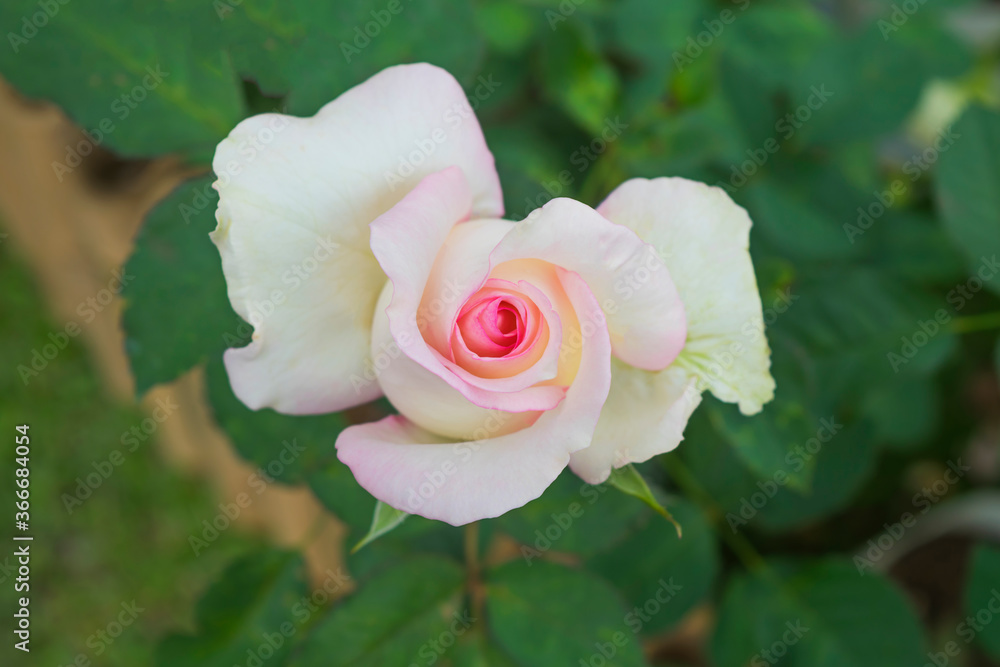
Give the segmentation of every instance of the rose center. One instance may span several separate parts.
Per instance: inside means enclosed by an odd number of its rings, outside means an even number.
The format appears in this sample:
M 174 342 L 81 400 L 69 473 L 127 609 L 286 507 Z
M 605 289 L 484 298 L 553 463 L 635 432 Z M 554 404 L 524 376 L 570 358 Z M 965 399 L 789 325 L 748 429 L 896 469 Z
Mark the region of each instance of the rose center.
M 500 295 L 492 294 L 478 300 L 471 300 L 461 312 L 457 322 L 458 329 L 468 349 L 480 357 L 500 357 L 505 356 L 518 347 L 525 337 L 528 308 L 522 300 L 512 295 Z

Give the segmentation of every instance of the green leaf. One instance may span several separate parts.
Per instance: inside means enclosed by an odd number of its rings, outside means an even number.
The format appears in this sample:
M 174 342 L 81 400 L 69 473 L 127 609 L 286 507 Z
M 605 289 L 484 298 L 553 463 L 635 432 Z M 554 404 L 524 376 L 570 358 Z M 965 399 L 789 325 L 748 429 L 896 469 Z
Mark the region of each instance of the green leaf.
M 786 255 L 795 259 L 811 260 L 840 259 L 857 255 L 858 247 L 849 243 L 842 227 L 841 221 L 816 205 L 816 201 L 803 187 L 793 189 L 771 181 L 763 181 L 748 188 L 746 195 L 753 220 L 770 241 Z M 759 149 L 759 153 L 765 153 L 764 149 Z
M 984 267 L 984 259 L 995 262 L 1000 252 L 1000 193 L 996 186 L 1000 179 L 1000 113 L 980 107 L 971 107 L 953 126 L 954 143 L 945 151 L 940 154 L 935 189 L 937 204 L 949 232 L 977 269 Z M 984 284 L 995 292 L 1000 293 L 1000 280 L 994 279 L 998 269 L 994 266 L 984 273 Z
M 466 632 L 478 621 L 459 607 L 460 596 L 465 576 L 463 570 L 453 562 L 439 557 L 417 556 L 370 579 L 354 594 L 314 625 L 311 632 L 304 640 L 291 664 L 300 667 L 381 667 L 389 665 L 406 665 L 441 658 L 441 644 L 433 641 L 438 638 Z
M 922 639 L 919 622 L 903 595 L 884 579 L 870 573 L 861 577 L 850 562 L 831 560 L 805 566 L 793 573 L 779 572 L 776 580 L 750 575 L 739 575 L 731 581 L 724 596 L 710 647 L 717 667 L 736 667 L 780 661 L 784 667 L 909 667 L 923 664 Z
M 365 546 L 400 525 L 410 515 L 394 508 L 385 503 L 378 501 L 374 511 L 370 528 L 364 538 L 353 547 L 352 553 L 356 553 Z
M 128 157 L 143 157 L 171 153 L 207 158 L 217 142 L 226 136 L 244 114 L 240 83 L 218 39 L 199 39 L 200 25 L 219 25 L 210 3 L 182 0 L 166 3 L 139 3 L 128 0 L 110 0 L 100 3 L 59 3 L 44 25 L 36 30 L 27 17 L 41 13 L 37 2 L 17 0 L 0 4 L 0 23 L 31 37 L 14 48 L 0 49 L 0 67 L 6 79 L 27 96 L 48 99 L 65 109 L 70 117 L 108 148 Z
M 609 122 L 619 90 L 619 81 L 615 71 L 581 32 L 576 23 L 572 21 L 562 25 L 544 41 L 540 65 L 544 88 L 549 98 L 556 102 L 580 127 L 597 136 Z
M 233 563 L 199 600 L 195 611 L 197 635 L 174 635 L 165 639 L 158 647 L 156 664 L 160 667 L 226 667 L 246 661 L 248 654 L 257 655 L 262 646 L 273 652 L 272 660 L 279 665 L 288 655 L 292 645 L 291 636 L 300 630 L 301 619 L 293 613 L 293 606 L 308 593 L 302 556 L 296 553 L 270 550 L 251 554 Z
M 300 483 L 322 468 L 340 464 L 336 458 L 335 444 L 337 436 L 348 424 L 342 413 L 313 416 L 294 416 L 284 415 L 267 408 L 255 411 L 246 407 L 233 393 L 221 358 L 216 358 L 206 365 L 206 375 L 208 399 L 217 423 L 230 436 L 237 451 L 243 458 L 260 467 L 254 474 L 256 480 L 267 482 L 274 480 L 286 483 Z M 313 479 L 314 484 L 323 483 L 353 490 L 357 483 L 346 475 L 328 475 Z M 338 491 L 331 490 L 322 496 L 332 495 Z
M 933 378 L 901 374 L 883 384 L 864 389 L 863 412 L 875 427 L 875 437 L 894 448 L 907 449 L 919 446 L 933 437 L 940 415 L 940 398 Z
M 804 5 L 785 7 L 757 5 L 745 12 L 723 33 L 718 45 L 711 43 L 706 49 L 710 51 L 718 47 L 721 54 L 718 76 L 722 91 L 745 138 L 745 149 L 762 147 L 768 139 L 789 139 L 787 124 L 779 125 L 790 104 L 798 105 L 805 100 L 792 100 L 788 91 L 806 65 L 813 59 L 816 51 L 833 41 L 833 31 L 816 10 Z M 741 152 L 732 159 L 745 159 Z
M 672 515 L 656 498 L 645 480 L 632 464 L 617 468 L 613 468 L 607 482 L 621 491 L 640 500 L 668 521 L 675 527 L 678 538 L 682 537 L 682 526 Z
M 615 44 L 625 52 L 638 57 L 651 66 L 659 68 L 675 68 L 674 52 L 682 49 L 686 41 L 699 31 L 703 26 L 695 26 L 695 20 L 700 14 L 703 4 L 698 0 L 677 0 L 673 2 L 661 2 L 657 0 L 625 0 L 615 5 L 612 24 Z
M 122 294 L 125 302 L 122 322 L 125 333 L 125 347 L 136 383 L 137 394 L 141 395 L 154 385 L 171 381 L 205 360 L 219 357 L 228 346 L 241 346 L 249 341 L 251 330 L 230 308 L 218 252 L 207 237 L 216 225 L 214 214 L 219 195 L 211 187 L 212 177 L 206 176 L 182 184 L 149 213 L 135 242 L 135 250 L 123 269 L 127 280 Z
M 788 466 L 789 457 L 811 439 L 815 439 L 819 425 L 813 415 L 802 404 L 803 397 L 787 389 L 790 385 L 786 383 L 783 388 L 779 384 L 777 397 L 764 407 L 763 413 L 750 417 L 741 414 L 735 406 L 723 404 L 717 401 L 709 401 L 706 409 L 717 430 L 726 439 L 752 472 L 761 479 L 770 479 L 778 475 L 784 476 L 782 483 L 801 491 L 808 491 L 811 483 L 814 459 L 799 469 Z
M 462 637 L 451 655 L 454 667 L 517 667 L 517 664 L 481 632 L 475 631 Z
M 527 667 L 548 667 L 555 665 L 595 664 L 602 657 L 607 667 L 624 667 L 646 665 L 637 632 L 614 590 L 588 573 L 545 562 L 531 563 L 511 562 L 487 574 L 487 609 L 492 635 L 503 648 L 521 664 Z
M 296 115 L 310 115 L 352 86 L 360 83 L 384 68 L 406 62 L 428 62 L 449 70 L 461 83 L 473 83 L 485 41 L 476 27 L 473 3 L 452 3 L 445 0 L 423 0 L 416 2 L 405 0 L 362 0 L 347 3 L 339 2 L 318 3 L 311 0 L 294 0 L 299 19 L 306 27 L 306 39 L 296 48 L 287 77 L 290 83 L 289 107 Z
M 363 535 L 370 525 L 376 506 L 376 500 L 356 482 L 350 469 L 334 457 L 321 464 L 317 464 L 307 475 L 306 480 L 317 499 L 329 510 L 348 525 L 354 535 Z
M 864 422 L 846 423 L 831 442 L 813 453 L 805 442 L 799 452 L 793 452 L 782 469 L 791 473 L 813 464 L 814 470 L 810 490 L 801 492 L 777 483 L 774 478 L 761 479 L 747 467 L 741 457 L 712 430 L 707 413 L 697 411 L 685 431 L 685 443 L 676 452 L 662 457 L 678 456 L 683 459 L 691 472 L 717 505 L 730 530 L 737 532 L 748 527 L 774 531 L 786 530 L 816 521 L 845 507 L 873 472 L 878 451 Z
M 965 589 L 965 613 L 971 618 L 981 618 L 985 615 L 984 610 L 990 614 L 990 618 L 996 621 L 998 614 L 996 610 L 1000 605 L 1000 549 L 990 546 L 978 545 L 972 553 L 968 578 Z M 1000 660 L 1000 634 L 993 629 L 985 629 L 977 634 L 978 640 L 984 649 L 996 660 Z M 979 620 L 980 627 L 986 626 Z
M 608 484 L 589 485 L 567 470 L 537 499 L 498 518 L 500 529 L 508 533 L 523 544 L 522 553 L 529 562 L 541 554 L 550 550 L 583 554 L 593 553 L 606 544 L 621 538 L 629 529 L 629 524 L 643 512 L 643 505 L 634 498 L 614 491 Z
M 531 11 L 524 5 L 514 0 L 491 0 L 477 7 L 475 20 L 478 29 L 486 38 L 493 49 L 500 53 L 511 55 L 520 53 L 526 48 L 535 33 L 537 25 Z
M 817 52 L 816 57 L 801 73 L 791 91 L 790 105 L 795 117 L 793 121 L 803 141 L 839 145 L 849 141 L 870 139 L 896 130 L 916 107 L 925 84 L 936 76 L 955 76 L 965 70 L 969 59 L 948 59 L 948 55 L 965 50 L 960 43 L 931 28 L 926 30 L 915 21 L 903 30 L 886 38 L 877 25 L 871 25 L 860 34 L 840 37 L 834 44 Z M 817 90 L 824 91 L 829 95 L 816 96 Z
M 587 566 L 616 586 L 626 597 L 628 606 L 633 608 L 632 625 L 640 625 L 644 634 L 651 635 L 670 629 L 689 611 L 708 597 L 719 571 L 720 560 L 714 531 L 701 511 L 689 501 L 679 500 L 670 504 L 670 508 L 685 528 L 683 539 L 665 529 L 658 517 L 652 517 L 641 527 L 622 540 L 588 559 Z M 643 614 L 635 613 L 636 607 Z

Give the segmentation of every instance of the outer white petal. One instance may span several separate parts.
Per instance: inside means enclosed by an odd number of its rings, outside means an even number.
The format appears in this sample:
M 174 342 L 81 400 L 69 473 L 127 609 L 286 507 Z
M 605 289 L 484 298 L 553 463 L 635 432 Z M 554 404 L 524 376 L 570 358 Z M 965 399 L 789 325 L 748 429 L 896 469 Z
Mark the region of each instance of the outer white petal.
M 753 267 L 748 250 L 751 221 L 745 210 L 734 203 L 722 189 L 679 178 L 662 178 L 654 180 L 636 179 L 628 181 L 616 189 L 597 210 L 609 220 L 631 228 L 645 241 L 655 247 L 666 263 L 682 300 L 688 321 L 687 341 L 675 364 L 697 377 L 700 389 L 708 388 L 718 399 L 738 404 L 744 414 L 757 413 L 773 398 L 775 383 L 770 374 L 770 352 L 763 330 L 762 308 Z
M 600 417 L 592 445 L 573 454 L 570 465 L 574 472 L 588 483 L 599 484 L 607 479 L 613 467 L 620 467 L 629 463 L 646 461 L 654 456 L 674 449 L 683 440 L 683 433 L 690 416 L 701 401 L 701 392 L 697 387 L 696 379 L 679 366 L 673 366 L 663 371 L 646 371 L 629 366 L 617 360 L 613 360 L 611 390 Z
M 291 415 L 337 411 L 379 396 L 378 383 L 358 381 L 371 373 L 368 356 L 374 305 L 387 279 L 369 249 L 369 224 L 391 208 L 425 176 L 451 166 L 460 168 L 470 186 L 474 217 L 499 217 L 503 212 L 500 188 L 492 157 L 461 87 L 445 70 L 422 64 L 390 67 L 331 102 L 310 119 L 268 114 L 245 119 L 218 147 L 213 164 L 219 193 L 218 226 L 212 237 L 219 247 L 233 308 L 256 328 L 251 345 L 226 352 L 225 361 L 235 394 L 251 408 L 271 407 Z

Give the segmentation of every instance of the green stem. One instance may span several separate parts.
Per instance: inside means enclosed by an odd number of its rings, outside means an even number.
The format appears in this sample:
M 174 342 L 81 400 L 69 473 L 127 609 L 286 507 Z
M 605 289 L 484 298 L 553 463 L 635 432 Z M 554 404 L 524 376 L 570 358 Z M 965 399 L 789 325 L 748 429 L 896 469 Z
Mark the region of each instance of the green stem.
M 1000 329 L 1000 312 L 999 312 L 956 318 L 952 323 L 952 330 L 958 333 L 968 333 L 994 329 Z

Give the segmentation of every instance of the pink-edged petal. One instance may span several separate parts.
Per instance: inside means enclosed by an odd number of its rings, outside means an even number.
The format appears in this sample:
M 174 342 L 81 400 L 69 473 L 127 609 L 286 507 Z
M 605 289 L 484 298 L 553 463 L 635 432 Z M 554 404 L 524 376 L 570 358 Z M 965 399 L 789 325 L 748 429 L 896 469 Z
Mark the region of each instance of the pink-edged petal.
M 614 355 L 631 365 L 648 370 L 662 370 L 675 359 L 683 346 L 686 334 L 686 323 L 684 309 L 668 270 L 654 248 L 640 239 L 631 229 L 613 223 L 588 206 L 570 199 L 559 198 L 551 201 L 522 221 L 502 240 L 491 256 L 491 263 L 495 265 L 522 258 L 537 258 L 578 273 L 592 289 L 607 317 Z
M 683 432 L 691 415 L 702 399 L 695 378 L 676 365 L 662 371 L 643 371 L 613 359 L 611 390 L 602 411 L 591 446 L 572 455 L 570 467 L 577 475 L 590 484 L 598 484 L 606 481 L 612 469 L 632 463 L 642 462 L 676 448 L 683 438 Z
M 450 292 L 451 302 L 436 311 L 432 303 L 444 300 L 431 292 L 432 306 L 422 302 L 436 286 L 432 276 L 441 265 L 447 270 L 450 251 L 445 243 L 453 231 L 471 223 L 457 224 L 468 215 L 468 193 L 459 170 L 449 169 L 428 177 L 396 206 L 371 224 L 371 248 L 391 283 L 391 298 L 385 310 L 390 338 L 398 344 L 402 353 L 385 368 L 380 368 L 379 381 L 385 394 L 401 412 L 427 427 L 423 413 L 410 412 L 403 406 L 425 404 L 428 400 L 441 401 L 454 392 L 427 393 L 425 387 L 441 387 L 441 383 L 429 379 L 434 375 L 475 407 L 510 412 L 524 412 L 550 409 L 562 399 L 564 391 L 557 386 L 528 387 L 516 392 L 502 380 L 478 379 L 474 384 L 449 366 L 450 361 L 443 352 L 429 345 L 426 339 L 433 339 L 432 330 L 451 330 L 460 307 L 468 297 L 464 284 Z M 474 270 L 465 274 L 460 266 L 450 280 L 466 281 L 477 289 L 487 281 L 488 255 L 482 255 Z M 468 228 L 469 232 L 482 234 L 493 242 L 496 226 L 487 224 Z M 384 345 L 383 335 L 373 332 L 373 345 Z M 444 433 L 463 433 L 459 426 L 454 426 Z M 382 315 L 376 308 L 376 328 Z
M 243 120 L 217 148 L 213 164 L 220 198 L 217 214 L 218 226 L 212 237 L 219 249 L 233 309 L 256 328 L 250 346 L 226 352 L 225 360 L 234 392 L 250 408 L 270 407 L 287 414 L 309 414 L 339 410 L 379 396 L 378 384 L 364 380 L 372 374 L 368 353 L 374 306 L 386 280 L 369 247 L 369 223 L 387 211 L 427 175 L 452 166 L 459 168 L 469 183 L 472 215 L 486 217 L 503 215 L 502 199 L 494 162 L 461 86 L 445 71 L 427 64 L 390 67 L 329 103 L 310 119 L 267 113 Z
M 660 178 L 655 180 L 633 179 L 619 186 L 598 209 L 607 219 L 630 228 L 660 251 L 676 283 L 688 320 L 687 342 L 676 363 L 697 379 L 699 390 L 707 388 L 720 400 L 737 403 L 744 414 L 755 414 L 774 396 L 775 383 L 770 374 L 770 351 L 763 329 L 762 308 L 753 267 L 748 249 L 751 221 L 745 210 L 733 202 L 722 189 L 680 178 Z
M 438 374 L 431 371 L 411 358 L 405 351 L 418 344 L 417 333 L 409 332 L 396 337 L 392 334 L 386 312 L 394 291 L 392 285 L 387 285 L 378 305 L 372 332 L 372 355 L 378 383 L 387 398 L 399 412 L 424 429 L 448 438 L 470 438 L 489 419 L 499 420 L 495 435 L 502 434 L 521 429 L 533 423 L 541 411 L 552 409 L 565 398 L 565 388 L 553 386 L 530 387 L 521 391 L 505 394 L 475 389 L 488 399 L 497 396 L 503 397 L 509 407 L 502 410 L 491 404 L 482 405 L 471 400 Z
M 457 525 L 500 515 L 539 497 L 567 465 L 572 454 L 590 445 L 599 413 L 607 397 L 611 380 L 610 367 L 611 346 L 605 328 L 583 340 L 579 371 L 562 404 L 540 415 L 531 427 L 495 438 L 497 416 L 483 420 L 473 439 L 464 442 L 446 441 L 396 415 L 377 422 L 349 427 L 340 434 L 336 443 L 339 459 L 350 467 L 358 482 L 375 497 L 400 510 Z M 580 277 L 567 271 L 559 274 L 572 305 L 582 312 L 600 310 L 593 295 Z

